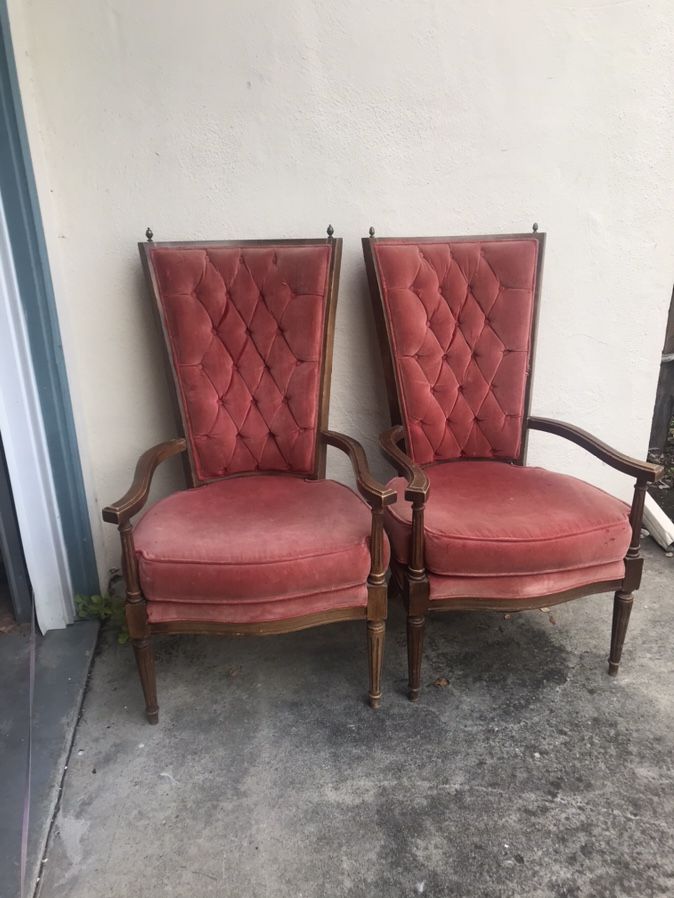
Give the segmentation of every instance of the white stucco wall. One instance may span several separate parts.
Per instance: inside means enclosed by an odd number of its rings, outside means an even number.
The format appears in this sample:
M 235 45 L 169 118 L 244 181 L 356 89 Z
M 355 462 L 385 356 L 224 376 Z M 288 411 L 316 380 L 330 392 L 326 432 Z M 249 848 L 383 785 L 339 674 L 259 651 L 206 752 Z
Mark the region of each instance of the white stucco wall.
M 674 274 L 674 75 L 671 50 L 674 34 L 671 0 L 626 3 L 493 0 L 425 2 L 272 0 L 106 0 L 9 0 L 13 34 L 45 221 L 101 573 L 118 562 L 116 531 L 100 523 L 100 507 L 126 490 L 138 452 L 173 433 L 157 340 L 144 293 L 135 244 L 150 223 L 158 239 L 321 236 L 330 221 L 345 241 L 335 356 L 331 424 L 362 439 L 380 473 L 384 473 L 372 440 L 388 419 L 370 318 L 359 239 L 373 223 L 380 235 L 528 231 L 535 219 L 548 234 L 533 411 L 573 421 L 631 454 L 645 456 L 666 313 Z M 534 436 L 529 459 L 583 475 L 626 496 L 629 482 L 553 437 Z

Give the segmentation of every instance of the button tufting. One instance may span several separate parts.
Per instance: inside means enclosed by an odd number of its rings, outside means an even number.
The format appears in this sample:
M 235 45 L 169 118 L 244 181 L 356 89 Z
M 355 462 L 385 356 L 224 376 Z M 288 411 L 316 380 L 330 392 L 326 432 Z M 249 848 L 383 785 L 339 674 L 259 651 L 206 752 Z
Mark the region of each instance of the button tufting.
M 274 381 L 277 370 L 287 383 L 301 364 L 312 409 L 318 396 L 323 334 L 290 311 L 282 328 L 280 318 L 289 310 L 296 295 L 314 294 L 317 305 L 325 306 L 326 266 L 329 260 L 324 246 L 296 248 L 274 247 L 263 265 L 248 266 L 248 249 L 230 246 L 213 253 L 205 247 L 207 277 L 191 290 L 192 301 L 207 313 L 213 308 L 226 307 L 228 311 L 227 325 L 209 315 L 211 338 L 203 329 L 203 359 L 186 365 L 176 364 L 188 420 L 196 402 L 216 407 L 217 422 L 212 433 L 196 433 L 188 424 L 186 437 L 193 441 L 195 471 L 200 481 L 241 471 L 274 469 L 307 472 L 313 467 L 314 440 L 298 439 L 303 445 L 295 446 L 294 399 L 284 396 Z M 164 270 L 156 272 L 160 284 L 161 302 L 166 306 L 171 283 L 185 272 L 184 254 L 167 252 Z M 242 433 L 236 422 L 245 419 L 249 412 L 255 427 L 255 439 Z M 281 413 L 273 433 L 265 417 L 285 405 L 286 411 Z M 277 267 L 290 257 L 292 276 L 279 277 Z M 300 338 L 308 358 L 297 358 L 290 345 Z M 201 383 L 192 385 L 184 379 L 190 369 L 196 372 Z M 278 437 L 277 451 L 269 458 L 269 442 Z M 182 334 L 169 334 L 180 350 Z M 212 343 L 217 343 L 218 355 L 206 355 Z M 307 428 L 313 435 L 316 426 Z M 220 275 L 212 278 L 209 270 Z
M 386 282 L 400 286 L 397 262 L 415 261 L 410 252 L 417 253 L 416 268 L 424 257 L 431 267 L 422 267 L 421 272 L 434 272 L 436 276 L 433 289 L 419 278 L 409 285 L 409 291 L 422 296 L 423 310 L 413 303 L 391 306 L 386 303 L 393 346 L 405 344 L 417 321 L 417 329 L 426 319 L 426 332 L 420 351 L 411 350 L 403 359 L 414 358 L 418 364 L 409 368 L 397 367 L 403 403 L 412 426 L 409 449 L 416 461 L 423 464 L 437 458 L 472 457 L 475 453 L 490 458 L 495 454 L 512 457 L 518 454 L 520 438 L 515 425 L 506 425 L 505 444 L 497 449 L 493 445 L 496 432 L 501 433 L 505 416 L 501 400 L 517 389 L 519 397 L 514 408 L 520 409 L 523 397 L 520 385 L 521 373 L 526 367 L 527 351 L 506 348 L 498 337 L 501 323 L 505 322 L 514 345 L 528 337 L 536 257 L 526 241 L 515 241 L 491 251 L 492 240 L 460 245 L 461 254 L 453 255 L 453 243 L 438 241 L 433 250 L 433 260 L 425 256 L 423 245 L 397 247 L 377 260 L 383 291 L 387 295 Z M 515 310 L 508 301 L 508 290 L 527 291 L 527 301 Z M 522 283 L 505 286 L 503 272 L 514 267 Z M 452 388 L 439 388 L 436 371 L 445 376 L 448 370 L 452 372 Z M 477 445 L 465 440 L 465 427 L 477 436 Z M 501 358 L 514 352 L 513 360 L 500 368 Z M 440 435 L 436 432 L 438 416 L 442 426 Z

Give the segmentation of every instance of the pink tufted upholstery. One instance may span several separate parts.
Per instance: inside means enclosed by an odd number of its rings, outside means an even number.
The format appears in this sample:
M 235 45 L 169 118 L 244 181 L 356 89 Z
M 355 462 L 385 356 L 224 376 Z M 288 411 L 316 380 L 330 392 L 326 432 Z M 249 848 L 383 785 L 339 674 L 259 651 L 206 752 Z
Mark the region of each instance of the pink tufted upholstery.
M 143 594 L 148 600 L 148 620 L 207 620 L 235 623 L 284 619 L 334 608 L 367 605 L 367 580 L 371 567 L 370 544 L 371 516 L 368 506 L 349 488 L 334 481 L 263 475 L 230 478 L 172 494 L 153 505 L 135 526 L 134 539 Z M 384 563 L 388 565 L 388 541 L 384 541 Z
M 181 248 L 157 247 L 149 251 L 149 262 L 154 272 L 178 383 L 179 393 L 197 481 L 203 482 L 234 473 L 258 470 L 311 473 L 314 463 L 326 297 L 329 271 L 330 246 L 321 244 L 306 246 L 281 245 L 260 247 L 240 246 Z
M 526 384 L 529 368 L 538 243 L 536 239 L 519 238 L 510 240 L 398 242 L 385 240 L 374 242 L 374 253 L 389 324 L 393 358 L 400 390 L 401 410 L 409 438 L 407 449 L 412 458 L 419 464 L 460 457 L 512 459 L 519 456 Z

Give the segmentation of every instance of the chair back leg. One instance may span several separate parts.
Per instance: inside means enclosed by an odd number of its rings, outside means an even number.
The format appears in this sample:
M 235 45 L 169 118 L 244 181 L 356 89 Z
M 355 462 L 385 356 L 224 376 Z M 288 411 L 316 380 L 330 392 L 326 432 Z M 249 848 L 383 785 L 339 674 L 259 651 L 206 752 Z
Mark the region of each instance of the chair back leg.
M 624 642 L 633 604 L 633 597 L 632 593 L 617 591 L 614 598 L 614 606 L 610 653 L 608 671 L 609 675 L 616 676 L 618 672 Z
M 419 696 L 421 685 L 421 669 L 426 617 L 421 615 L 407 617 L 407 644 L 409 680 L 408 685 L 408 696 L 411 701 L 416 701 Z

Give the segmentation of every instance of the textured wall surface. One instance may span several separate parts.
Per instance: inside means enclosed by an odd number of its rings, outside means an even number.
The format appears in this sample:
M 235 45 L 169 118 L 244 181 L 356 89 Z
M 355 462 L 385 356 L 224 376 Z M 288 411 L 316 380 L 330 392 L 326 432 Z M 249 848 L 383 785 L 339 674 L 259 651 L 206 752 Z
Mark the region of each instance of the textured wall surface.
M 388 419 L 366 291 L 359 239 L 372 223 L 380 234 L 448 234 L 528 231 L 535 219 L 548 234 L 533 411 L 574 421 L 628 452 L 645 455 L 674 263 L 674 137 L 671 3 L 667 0 L 628 3 L 488 2 L 344 2 L 236 0 L 186 3 L 67 0 L 10 0 L 12 26 L 50 253 L 102 576 L 119 560 L 116 533 L 100 523 L 100 507 L 125 490 L 140 450 L 174 434 L 158 343 L 143 288 L 135 243 L 150 223 L 158 239 L 320 236 L 330 221 L 345 243 L 336 343 L 331 424 L 363 440 L 379 473 L 388 471 L 375 452 L 373 437 Z M 627 497 L 629 483 L 554 437 L 534 437 L 529 459 L 578 473 Z M 176 470 L 161 475 L 157 491 L 167 490 Z M 342 464 L 332 463 L 337 476 L 349 476 Z

